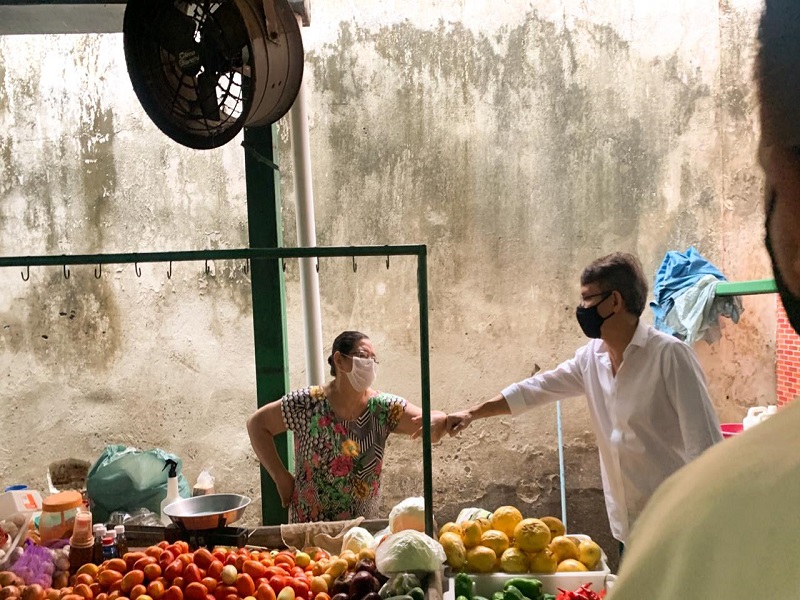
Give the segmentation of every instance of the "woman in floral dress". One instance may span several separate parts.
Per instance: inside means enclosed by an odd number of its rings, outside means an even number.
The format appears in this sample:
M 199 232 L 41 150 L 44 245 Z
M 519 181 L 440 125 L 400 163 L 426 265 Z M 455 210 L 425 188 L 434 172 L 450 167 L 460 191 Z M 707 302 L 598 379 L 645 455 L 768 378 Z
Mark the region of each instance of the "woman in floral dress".
M 257 456 L 275 482 L 283 504 L 290 508 L 290 522 L 326 521 L 343 520 L 359 517 L 378 518 L 381 473 L 386 439 L 391 432 L 419 436 L 421 409 L 398 396 L 371 389 L 378 370 L 375 349 L 366 334 L 346 330 L 335 339 L 328 361 L 334 379 L 327 384 L 293 391 L 282 398 L 259 409 L 248 421 L 248 433 Z M 288 472 L 277 453 L 273 437 L 288 430 L 294 433 L 295 457 L 295 474 Z M 432 431 L 432 440 L 437 442 L 443 431 Z

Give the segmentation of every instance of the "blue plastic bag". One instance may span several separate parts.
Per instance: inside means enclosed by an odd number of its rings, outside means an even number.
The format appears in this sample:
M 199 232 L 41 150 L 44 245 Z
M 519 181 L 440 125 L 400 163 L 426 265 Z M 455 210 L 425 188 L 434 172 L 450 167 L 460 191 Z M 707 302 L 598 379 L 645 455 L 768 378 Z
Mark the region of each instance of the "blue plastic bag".
M 180 458 L 161 449 L 155 449 L 144 451 L 122 445 L 108 445 L 90 470 L 87 479 L 87 493 L 91 501 L 94 522 L 99 523 L 105 522 L 113 511 L 131 512 L 144 507 L 159 516 L 161 502 L 167 495 L 168 469 L 164 469 L 166 459 L 172 459 L 178 463 L 178 480 L 180 497 L 187 498 L 191 496 L 190 486 L 182 473 L 182 462 Z

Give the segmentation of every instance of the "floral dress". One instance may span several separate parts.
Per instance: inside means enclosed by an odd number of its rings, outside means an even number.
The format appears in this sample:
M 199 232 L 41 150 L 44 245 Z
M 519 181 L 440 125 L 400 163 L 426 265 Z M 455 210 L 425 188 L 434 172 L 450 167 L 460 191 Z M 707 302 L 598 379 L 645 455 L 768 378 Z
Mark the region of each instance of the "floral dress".
M 388 436 L 397 426 L 405 410 L 406 399 L 387 393 L 379 393 L 369 399 L 365 410 L 356 420 L 337 419 L 322 387 L 315 386 L 291 392 L 282 398 L 282 414 L 286 428 L 294 433 L 295 459 L 295 491 L 290 507 L 290 522 L 347 520 L 356 517 L 377 518 L 379 509 L 380 481 L 385 443 Z

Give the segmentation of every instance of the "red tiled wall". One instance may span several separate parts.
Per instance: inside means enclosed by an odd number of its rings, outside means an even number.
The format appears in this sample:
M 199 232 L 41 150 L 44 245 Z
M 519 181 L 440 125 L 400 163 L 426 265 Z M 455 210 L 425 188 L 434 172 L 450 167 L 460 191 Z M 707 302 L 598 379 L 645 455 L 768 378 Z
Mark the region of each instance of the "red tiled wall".
M 778 404 L 783 405 L 800 396 L 800 336 L 791 327 L 780 299 L 777 299 L 777 308 L 776 362 L 777 396 Z

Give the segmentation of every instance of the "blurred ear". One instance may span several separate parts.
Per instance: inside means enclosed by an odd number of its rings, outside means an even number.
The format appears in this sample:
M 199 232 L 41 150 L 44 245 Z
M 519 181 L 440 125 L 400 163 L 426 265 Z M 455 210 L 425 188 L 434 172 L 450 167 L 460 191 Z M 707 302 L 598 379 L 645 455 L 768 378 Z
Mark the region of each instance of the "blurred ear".
M 613 303 L 613 307 L 614 313 L 620 312 L 626 309 L 625 303 L 623 298 L 619 291 L 614 290 L 612 293 Z

